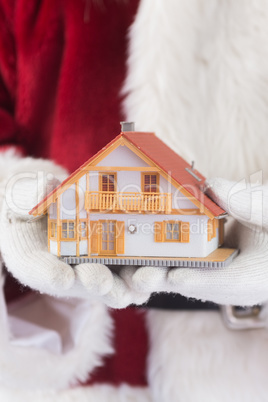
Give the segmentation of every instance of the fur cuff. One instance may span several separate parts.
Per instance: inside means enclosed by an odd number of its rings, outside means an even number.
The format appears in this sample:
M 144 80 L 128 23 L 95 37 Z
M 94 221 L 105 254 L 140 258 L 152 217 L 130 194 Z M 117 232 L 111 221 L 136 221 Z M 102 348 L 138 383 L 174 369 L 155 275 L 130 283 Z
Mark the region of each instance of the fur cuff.
M 88 375 L 97 367 L 101 365 L 103 357 L 113 352 L 110 341 L 110 337 L 112 329 L 112 321 L 105 306 L 97 302 L 73 299 L 58 299 L 38 294 L 27 296 L 7 309 L 3 295 L 3 284 L 0 295 L 0 383 L 5 387 L 35 391 L 46 390 L 57 390 L 65 388 L 88 379 Z
M 0 387 L 0 400 L 7 402 L 24 402 L 28 400 L 36 402 L 88 402 L 92 401 L 103 402 L 129 402 L 133 401 L 146 402 L 152 402 L 149 390 L 145 387 L 131 387 L 124 384 L 124 385 L 117 387 L 105 385 L 98 385 L 90 387 L 81 387 L 59 392 L 32 392 L 10 391 Z

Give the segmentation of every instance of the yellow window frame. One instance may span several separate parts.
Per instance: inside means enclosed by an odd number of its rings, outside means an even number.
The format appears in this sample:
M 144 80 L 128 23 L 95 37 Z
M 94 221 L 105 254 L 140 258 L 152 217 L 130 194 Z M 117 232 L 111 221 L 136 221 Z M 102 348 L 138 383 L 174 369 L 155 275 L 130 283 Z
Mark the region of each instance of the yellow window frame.
M 145 176 L 156 176 L 156 192 L 152 192 L 153 194 L 158 193 L 159 193 L 159 184 L 160 178 L 159 173 L 155 172 L 142 172 L 141 177 L 141 188 L 143 193 L 151 193 L 151 191 L 147 192 L 145 190 Z M 150 186 L 152 185 L 150 179 Z
M 49 220 L 48 225 L 48 232 L 49 230 L 48 236 L 50 240 L 57 240 L 57 220 Z
M 63 220 L 61 221 L 60 234 L 60 241 L 76 241 L 77 232 L 76 229 L 76 221 L 74 220 Z M 69 237 L 70 232 L 74 232 L 74 237 Z M 73 224 L 73 229 L 70 228 L 70 225 Z M 66 237 L 63 237 L 63 234 L 66 233 Z M 65 226 L 66 223 L 66 229 L 64 228 Z
M 117 172 L 112 172 L 108 171 L 110 172 L 99 172 L 99 191 L 102 192 L 113 193 L 117 191 Z M 109 191 L 109 188 L 106 192 L 106 190 L 103 190 L 103 177 L 106 176 L 114 176 L 114 191 Z M 108 182 L 109 184 L 109 180 L 108 178 Z
M 216 237 L 217 233 L 217 229 L 219 225 L 219 221 L 218 220 L 214 218 L 215 219 L 208 219 L 207 226 L 207 231 L 208 241 L 210 241 L 214 238 Z
M 181 227 L 181 223 L 180 221 L 172 220 L 170 221 L 164 221 L 164 231 L 163 235 L 164 242 L 180 242 L 180 235 Z M 167 236 L 168 233 L 171 233 L 171 239 L 168 239 Z M 177 233 L 178 237 L 177 239 L 174 239 L 174 234 Z M 170 225 L 171 225 L 171 230 L 167 230 L 167 226 Z M 174 226 L 177 225 L 178 225 L 178 229 L 176 230 L 174 230 Z
M 173 220 L 168 220 L 170 221 L 154 222 L 154 241 L 157 242 L 166 242 L 189 243 L 190 241 L 190 223 L 188 222 Z M 167 231 L 167 226 L 168 224 L 175 225 L 173 224 L 178 224 L 178 229 L 174 231 L 174 229 L 172 226 L 171 230 Z M 171 239 L 167 239 L 167 232 L 172 233 Z M 178 239 L 174 239 L 174 233 L 175 233 L 178 232 Z

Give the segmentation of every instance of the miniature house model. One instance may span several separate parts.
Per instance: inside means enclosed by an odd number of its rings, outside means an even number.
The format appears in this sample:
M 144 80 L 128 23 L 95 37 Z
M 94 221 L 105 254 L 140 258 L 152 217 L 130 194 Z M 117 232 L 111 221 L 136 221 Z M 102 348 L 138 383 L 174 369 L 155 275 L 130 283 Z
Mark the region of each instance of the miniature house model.
M 201 191 L 201 187 L 206 179 L 152 133 L 134 131 L 133 123 L 122 123 L 122 132 L 104 148 L 86 162 L 29 212 L 35 216 L 48 214 L 48 247 L 50 252 L 73 264 L 84 262 L 102 262 L 108 264 L 195 266 L 206 266 L 212 263 L 217 266 L 227 265 L 235 255 L 235 251 L 228 249 L 218 249 L 223 240 L 223 224 L 226 213 Z

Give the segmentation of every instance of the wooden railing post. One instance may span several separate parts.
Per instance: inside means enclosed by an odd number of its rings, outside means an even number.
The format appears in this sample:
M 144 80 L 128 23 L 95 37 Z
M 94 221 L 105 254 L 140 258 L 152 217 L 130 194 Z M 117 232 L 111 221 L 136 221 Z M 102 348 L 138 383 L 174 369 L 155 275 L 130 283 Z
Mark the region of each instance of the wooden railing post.
M 86 192 L 85 197 L 85 209 L 89 211 L 92 210 L 97 210 L 101 211 L 110 210 L 114 212 L 117 210 L 131 211 L 144 212 L 161 212 L 170 213 L 172 208 L 172 195 L 169 193 L 131 193 L 109 192 L 97 192 Z

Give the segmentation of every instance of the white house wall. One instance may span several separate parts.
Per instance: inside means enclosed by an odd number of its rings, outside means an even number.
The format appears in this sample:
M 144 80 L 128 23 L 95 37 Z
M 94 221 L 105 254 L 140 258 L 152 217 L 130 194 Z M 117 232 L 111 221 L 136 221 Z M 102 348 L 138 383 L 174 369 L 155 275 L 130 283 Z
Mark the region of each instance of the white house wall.
M 60 244 L 60 254 L 63 256 L 76 256 L 76 241 L 69 241 L 63 242 L 65 241 L 61 241 Z
M 76 241 L 70 242 L 62 242 L 64 241 L 60 242 L 60 255 L 63 256 L 76 256 Z M 87 240 L 83 240 L 79 242 L 79 252 L 80 256 L 86 256 L 88 253 L 88 244 Z M 50 253 L 57 255 L 57 242 L 52 240 L 50 240 Z
M 57 219 L 57 202 L 56 202 L 54 203 L 53 203 L 50 205 L 48 210 L 49 214 L 49 218 L 52 219 Z
M 218 228 L 217 231 L 217 236 L 209 242 L 207 240 L 207 216 L 174 216 L 173 219 L 188 222 L 190 222 L 190 243 L 170 243 L 166 242 L 160 243 L 154 241 L 154 221 L 170 220 L 170 215 L 162 215 L 160 219 L 155 216 L 147 215 L 132 216 L 124 214 L 117 215 L 111 214 L 91 214 L 91 221 L 97 221 L 101 219 L 105 219 L 116 220 L 125 222 L 125 256 L 159 256 L 174 257 L 178 256 L 187 257 L 204 257 L 208 255 L 218 247 Z M 60 244 L 60 254 L 63 256 L 76 256 L 76 241 L 70 242 L 62 242 Z M 79 241 L 79 249 L 80 255 L 87 255 L 88 246 L 86 240 Z M 57 256 L 57 242 L 50 240 L 50 252 Z M 127 229 L 130 224 L 134 224 L 137 228 L 136 234 L 130 234 Z
M 98 166 L 106 166 L 108 167 L 113 166 L 140 167 L 148 167 L 148 164 L 145 162 L 140 158 L 126 146 L 119 146 L 96 165 Z
M 89 174 L 89 191 L 99 191 L 99 172 L 97 171 L 90 171 Z
M 207 255 L 208 255 L 216 249 L 218 248 L 219 238 L 219 230 L 217 227 L 216 233 L 216 237 L 210 240 L 211 241 L 206 241 L 206 248 L 207 252 L 206 250 Z
M 119 214 L 91 214 L 90 220 L 97 221 L 102 219 L 124 221 L 125 225 L 125 256 L 159 256 L 174 257 L 178 256 L 187 257 L 204 257 L 217 248 L 217 239 L 214 239 L 209 242 L 207 240 L 207 222 L 208 218 L 204 215 L 199 216 L 197 215 L 188 216 L 176 215 L 159 215 L 145 214 L 141 215 Z M 165 220 L 177 220 L 190 223 L 190 243 L 170 242 L 154 242 L 154 221 L 160 222 Z M 137 232 L 133 234 L 129 233 L 127 229 L 130 224 L 134 224 L 137 228 Z
M 118 171 L 117 174 L 117 187 L 119 192 L 133 192 L 140 193 L 141 191 L 141 172 L 137 171 Z
M 88 253 L 88 244 L 87 240 L 83 240 L 79 242 L 79 252 L 81 256 L 89 254 Z
M 86 174 L 80 178 L 78 183 L 79 199 L 79 218 L 81 219 L 85 219 L 87 218 L 87 214 L 84 207 L 85 201 L 86 183 Z
M 159 181 L 160 188 L 160 192 L 167 193 L 171 193 L 172 195 L 172 208 L 175 209 L 197 209 L 197 208 L 193 203 L 176 188 L 169 182 L 160 174 L 160 183 Z
M 60 195 L 60 208 L 61 214 L 60 219 L 68 219 L 70 220 L 75 219 L 76 215 L 76 201 L 75 184 L 73 184 L 66 190 Z

